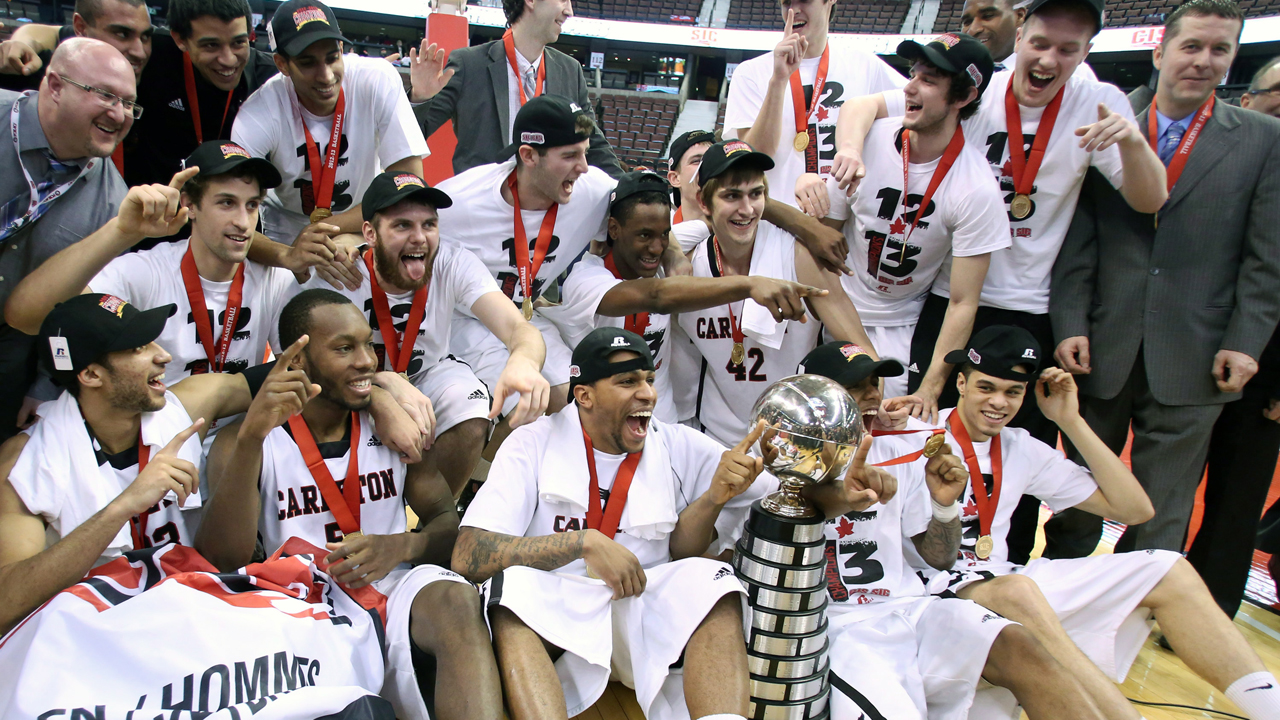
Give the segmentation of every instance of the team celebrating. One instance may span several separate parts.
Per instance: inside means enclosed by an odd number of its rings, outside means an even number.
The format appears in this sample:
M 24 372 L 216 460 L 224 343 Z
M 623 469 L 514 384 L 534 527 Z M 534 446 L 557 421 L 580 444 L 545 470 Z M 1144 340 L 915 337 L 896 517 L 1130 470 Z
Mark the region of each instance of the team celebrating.
M 751 408 L 771 383 L 800 373 L 826 377 L 849 392 L 866 432 L 847 471 L 804 489 L 822 516 L 829 704 L 816 719 L 1141 718 L 1119 689 L 1155 622 L 1177 657 L 1254 720 L 1280 720 L 1280 684 L 1232 623 L 1235 601 L 1183 547 L 1198 479 L 1210 465 L 1209 503 L 1244 503 L 1213 483 L 1215 421 L 1266 377 L 1280 300 L 1280 128 L 1262 70 L 1240 108 L 1213 94 L 1238 49 L 1245 16 L 1233 0 L 1187 0 L 1168 16 L 1154 59 L 1159 81 L 1127 97 L 1083 63 L 1105 20 L 1103 0 L 967 0 L 964 30 L 896 47 L 910 74 L 827 37 L 835 0 L 781 0 L 782 41 L 734 71 L 723 129 L 690 130 L 672 139 L 665 168 L 624 170 L 597 126 L 578 63 L 553 48 L 572 0 L 503 0 L 509 28 L 501 39 L 450 54 L 425 41 L 410 54 L 410 92 L 390 62 L 348 53 L 337 16 L 319 0 L 287 0 L 267 23 L 271 54 L 253 49 L 245 0 L 170 0 L 170 34 L 155 34 L 143 0 L 78 0 L 71 26 L 27 25 L 0 46 L 0 75 L 32 82 L 24 93 L 1 90 L 13 140 L 0 149 L 0 292 L 0 667 L 0 716 L 44 717 L 398 718 L 569 718 L 596 704 L 612 678 L 631 687 L 646 718 L 774 718 L 754 706 L 747 637 L 788 615 L 755 615 L 731 561 L 753 505 L 780 486 L 767 468 Z M 433 186 L 422 178 L 428 137 L 450 119 L 458 139 L 452 177 Z M 1104 518 L 1128 527 L 1114 554 L 1093 554 Z M 1043 503 L 1052 513 L 1042 557 L 1030 558 Z M 1259 400 L 1274 425 L 1279 386 Z M 1132 469 L 1118 457 L 1132 426 Z

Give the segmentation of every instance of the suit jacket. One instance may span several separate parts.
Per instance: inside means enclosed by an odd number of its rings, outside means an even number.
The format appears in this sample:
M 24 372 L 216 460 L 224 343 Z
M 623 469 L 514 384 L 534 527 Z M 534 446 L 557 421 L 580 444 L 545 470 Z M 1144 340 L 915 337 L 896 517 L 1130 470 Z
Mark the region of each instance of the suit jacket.
M 454 76 L 435 97 L 414 106 L 414 112 L 423 129 L 424 135 L 429 137 L 448 120 L 452 120 L 458 143 L 452 159 L 455 175 L 476 166 L 497 162 L 500 151 L 512 142 L 507 130 L 511 122 L 508 97 L 508 63 L 503 43 L 500 39 L 450 52 L 448 65 L 455 70 Z M 543 56 L 546 67 L 544 92 L 562 96 L 576 103 L 595 119 L 581 65 L 571 57 L 548 46 Z M 592 134 L 587 155 L 588 162 L 616 178 L 622 174 L 621 166 L 598 126 Z
M 1218 349 L 1236 350 L 1258 360 L 1280 318 L 1280 149 L 1280 120 L 1218 101 L 1155 225 L 1153 216 L 1134 211 L 1104 177 L 1091 170 L 1052 275 L 1050 312 L 1056 338 L 1089 337 L 1092 374 L 1076 377 L 1084 394 L 1104 399 L 1116 397 L 1129 377 L 1141 348 L 1151 393 L 1164 405 L 1206 405 L 1233 401 L 1242 395 L 1219 392 L 1210 373 Z M 1138 125 L 1145 134 L 1149 108 L 1137 116 Z

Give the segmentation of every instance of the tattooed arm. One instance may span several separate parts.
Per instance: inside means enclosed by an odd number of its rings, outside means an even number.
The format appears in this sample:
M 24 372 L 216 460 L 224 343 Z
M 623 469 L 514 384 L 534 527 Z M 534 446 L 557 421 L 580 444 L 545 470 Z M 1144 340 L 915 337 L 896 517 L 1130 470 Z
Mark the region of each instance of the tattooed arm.
M 585 537 L 589 531 L 568 532 L 536 537 L 520 537 L 493 532 L 470 526 L 465 526 L 459 529 L 452 557 L 452 569 L 473 582 L 480 583 L 510 566 L 525 566 L 548 571 L 557 569 L 584 556 Z
M 948 521 L 942 521 L 935 517 L 931 519 L 927 530 L 912 538 L 916 548 L 922 558 L 932 567 L 939 570 L 949 570 L 956 561 L 961 544 L 962 526 L 958 517 Z
M 969 480 L 968 471 L 960 458 L 952 453 L 950 445 L 944 443 L 936 454 L 925 463 L 925 477 L 933 507 L 933 515 L 926 530 L 912 538 L 918 552 L 929 565 L 939 570 L 949 570 L 957 559 L 961 542 L 962 530 L 958 502 Z

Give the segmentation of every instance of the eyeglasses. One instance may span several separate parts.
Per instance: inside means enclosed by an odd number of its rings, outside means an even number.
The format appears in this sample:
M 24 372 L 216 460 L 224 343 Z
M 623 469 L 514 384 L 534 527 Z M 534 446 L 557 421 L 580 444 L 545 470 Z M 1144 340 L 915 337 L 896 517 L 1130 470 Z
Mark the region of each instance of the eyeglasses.
M 125 111 L 130 114 L 135 120 L 140 118 L 143 113 L 143 107 L 134 101 L 124 99 L 104 89 L 82 84 L 64 76 L 60 76 L 62 80 L 85 91 L 97 96 L 102 103 L 108 108 L 112 108 L 121 103 Z
M 1247 91 L 1247 94 L 1254 95 L 1263 95 L 1280 96 L 1280 86 L 1257 90 L 1251 90 Z

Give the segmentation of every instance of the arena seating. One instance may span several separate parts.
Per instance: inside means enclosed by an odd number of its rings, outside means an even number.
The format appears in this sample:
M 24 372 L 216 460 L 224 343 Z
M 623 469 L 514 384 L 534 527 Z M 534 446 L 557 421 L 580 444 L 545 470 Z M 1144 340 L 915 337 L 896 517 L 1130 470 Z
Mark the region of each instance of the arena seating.
M 701 0 L 654 0 L 640 3 L 629 0 L 579 0 L 572 5 L 575 15 L 594 18 L 661 23 L 694 24 L 701 7 Z
M 909 0 L 851 0 L 838 4 L 831 26 L 832 30 L 838 32 L 883 33 L 899 33 L 909 6 Z M 730 8 L 726 27 L 750 29 L 777 30 L 782 28 L 782 17 L 777 0 L 734 0 Z
M 659 167 L 679 110 L 679 101 L 673 98 L 651 98 L 638 96 L 603 93 L 597 97 L 592 95 L 592 102 L 596 109 L 602 130 L 620 160 L 631 166 Z
M 932 31 L 939 33 L 949 31 L 959 31 L 961 27 L 961 17 L 965 0 L 941 0 L 937 16 Z

